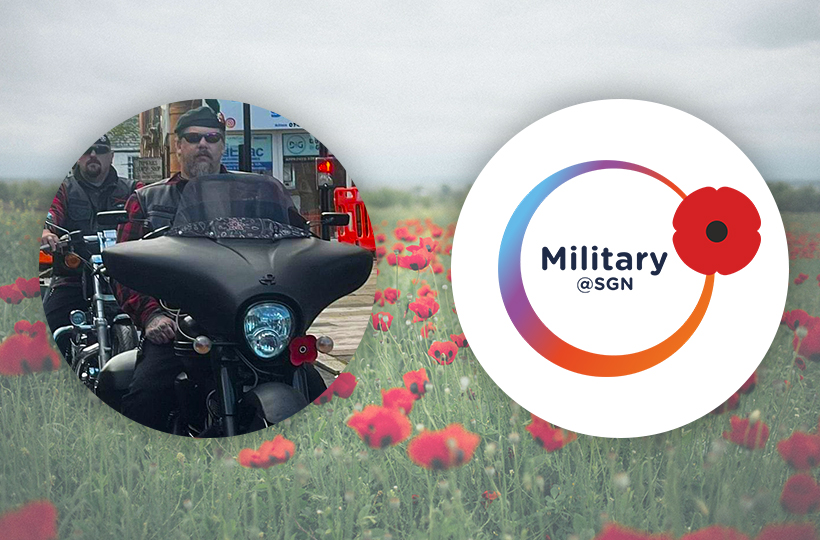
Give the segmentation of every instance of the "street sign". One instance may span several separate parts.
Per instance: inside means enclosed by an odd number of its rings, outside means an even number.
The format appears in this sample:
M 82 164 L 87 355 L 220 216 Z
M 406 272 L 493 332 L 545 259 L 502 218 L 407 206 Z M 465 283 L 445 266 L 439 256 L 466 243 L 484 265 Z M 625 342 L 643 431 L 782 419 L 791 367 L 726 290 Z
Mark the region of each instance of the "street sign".
M 136 179 L 144 183 L 152 183 L 163 179 L 162 158 L 156 157 L 133 157 L 133 167 L 135 179 Z

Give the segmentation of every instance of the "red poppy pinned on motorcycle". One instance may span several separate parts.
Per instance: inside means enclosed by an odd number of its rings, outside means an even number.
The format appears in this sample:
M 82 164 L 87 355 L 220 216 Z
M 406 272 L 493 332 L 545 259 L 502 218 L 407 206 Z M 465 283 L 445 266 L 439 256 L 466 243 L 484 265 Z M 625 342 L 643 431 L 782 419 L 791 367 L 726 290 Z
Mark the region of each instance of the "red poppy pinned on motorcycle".
M 720 188 L 704 187 L 688 195 L 677 208 L 673 220 L 674 233 L 673 244 L 682 261 L 690 268 L 704 275 L 711 275 L 717 273 L 728 275 L 741 270 L 751 262 L 760 247 L 761 237 L 758 231 L 761 225 L 760 215 L 751 200 L 742 193 L 729 187 Z
M 305 336 L 297 337 L 292 340 L 289 345 L 290 357 L 291 362 L 294 366 L 298 366 L 304 363 L 312 363 L 317 359 L 318 355 L 316 344 L 317 338 L 311 334 Z

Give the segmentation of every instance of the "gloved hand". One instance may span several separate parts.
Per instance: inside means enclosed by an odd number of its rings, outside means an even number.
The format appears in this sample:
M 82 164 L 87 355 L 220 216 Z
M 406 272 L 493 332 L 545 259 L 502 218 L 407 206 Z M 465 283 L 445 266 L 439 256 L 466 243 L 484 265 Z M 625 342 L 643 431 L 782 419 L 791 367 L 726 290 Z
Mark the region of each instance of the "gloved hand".
M 48 244 L 52 252 L 56 250 L 56 246 L 59 240 L 59 237 L 48 229 L 44 229 L 42 233 L 41 242 L 42 245 Z
M 148 321 L 145 330 L 145 337 L 154 344 L 162 344 L 171 342 L 174 339 L 176 331 L 176 325 L 172 318 L 162 315 L 156 315 Z

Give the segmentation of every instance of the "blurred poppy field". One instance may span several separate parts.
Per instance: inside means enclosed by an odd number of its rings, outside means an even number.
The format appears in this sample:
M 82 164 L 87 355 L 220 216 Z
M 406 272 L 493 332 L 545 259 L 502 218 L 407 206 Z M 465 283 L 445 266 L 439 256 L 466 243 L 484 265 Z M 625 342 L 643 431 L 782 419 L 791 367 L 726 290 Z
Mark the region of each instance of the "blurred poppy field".
M 790 289 L 782 326 L 756 375 L 710 415 L 674 431 L 639 439 L 603 439 L 574 434 L 526 412 L 499 390 L 480 367 L 458 322 L 449 270 L 457 207 L 403 207 L 375 209 L 371 214 L 377 237 L 379 274 L 372 318 L 350 367 L 306 410 L 270 429 L 230 439 L 193 440 L 155 432 L 122 417 L 88 393 L 53 354 L 40 324 L 42 309 L 29 280 L 36 276 L 41 212 L 5 210 L 0 217 L 0 286 L 19 284 L 0 301 L 0 507 L 0 537 L 20 539 L 373 539 L 617 539 L 754 540 L 818 539 L 820 442 L 820 252 L 820 214 L 784 214 L 791 257 Z

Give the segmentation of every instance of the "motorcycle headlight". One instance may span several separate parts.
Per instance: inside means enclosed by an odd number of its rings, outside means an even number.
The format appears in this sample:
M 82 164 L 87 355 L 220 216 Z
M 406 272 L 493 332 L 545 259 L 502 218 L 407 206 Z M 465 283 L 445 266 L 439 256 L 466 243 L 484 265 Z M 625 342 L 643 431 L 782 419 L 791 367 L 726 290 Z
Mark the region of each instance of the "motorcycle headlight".
M 290 309 L 281 303 L 273 302 L 267 302 L 254 305 L 246 312 L 243 323 L 244 334 L 252 352 L 260 358 L 269 359 L 275 357 L 285 350 L 292 334 L 294 323 L 294 318 Z

